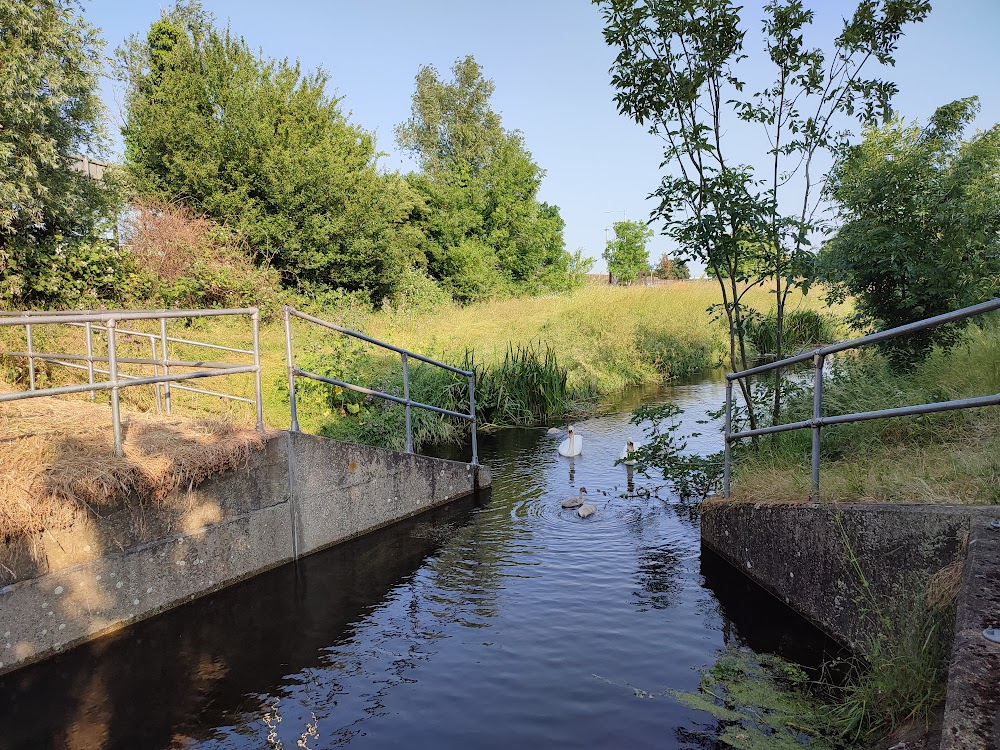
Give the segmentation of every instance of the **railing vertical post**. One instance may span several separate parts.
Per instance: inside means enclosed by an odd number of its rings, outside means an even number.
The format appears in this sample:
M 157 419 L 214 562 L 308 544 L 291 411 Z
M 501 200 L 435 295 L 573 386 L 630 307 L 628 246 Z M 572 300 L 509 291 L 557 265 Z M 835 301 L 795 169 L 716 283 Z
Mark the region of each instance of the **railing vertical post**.
M 262 380 L 260 354 L 260 321 L 259 310 L 255 310 L 251 315 L 253 336 L 253 353 L 255 370 L 254 375 L 256 419 L 256 427 L 258 431 L 264 431 L 264 424 L 262 394 Z
M 728 499 L 731 495 L 731 449 L 733 384 L 732 380 L 727 378 L 726 383 L 726 395 L 724 425 L 724 462 L 723 485 L 723 496 Z
M 33 357 L 33 346 L 32 327 L 30 323 L 25 326 L 26 334 L 27 352 L 28 358 L 30 390 L 34 391 L 36 387 L 36 378 Z
M 118 367 L 115 336 L 116 332 L 116 322 L 113 318 L 106 321 L 106 326 L 108 341 L 108 353 L 111 388 L 111 402 L 114 439 L 114 455 L 119 458 L 123 456 L 123 442 L 120 412 L 120 396 L 118 382 Z
M 92 322 L 85 322 L 86 338 L 87 366 L 88 372 L 88 382 L 91 386 L 94 384 L 93 342 Z M 89 393 L 91 402 L 96 400 L 96 393 L 92 389 Z
M 290 320 L 290 313 L 287 305 L 283 311 L 283 316 L 285 332 L 286 354 L 291 420 L 290 431 L 296 432 L 300 431 L 297 416 L 295 385 L 295 369 L 293 363 L 292 344 L 292 340 Z
M 152 372 L 154 377 L 159 377 L 159 369 L 156 363 L 157 358 L 156 343 L 156 336 L 150 336 L 149 340 L 151 347 Z M 154 382 L 154 389 L 156 398 L 157 412 L 162 414 L 162 405 L 160 384 Z
M 409 389 L 409 379 L 408 356 L 406 352 L 401 352 L 403 379 L 403 394 L 406 401 L 405 406 L 405 449 L 407 453 L 413 453 L 411 411 L 411 407 Z
M 811 483 L 810 496 L 813 501 L 819 501 L 820 483 L 820 463 L 821 429 L 819 421 L 822 416 L 822 393 L 824 356 L 819 354 L 814 357 L 815 370 L 814 383 L 813 416 L 812 435 Z
M 165 376 L 169 376 L 168 353 L 168 341 L 166 325 L 166 318 L 159 318 L 160 326 L 162 368 Z M 169 382 L 163 382 L 163 388 L 165 405 L 167 415 L 171 414 L 172 410 L 171 391 L 171 387 Z
M 475 391 L 475 373 L 473 369 L 469 377 L 470 410 L 471 420 L 472 463 L 472 465 L 478 465 L 477 426 L 476 410 Z

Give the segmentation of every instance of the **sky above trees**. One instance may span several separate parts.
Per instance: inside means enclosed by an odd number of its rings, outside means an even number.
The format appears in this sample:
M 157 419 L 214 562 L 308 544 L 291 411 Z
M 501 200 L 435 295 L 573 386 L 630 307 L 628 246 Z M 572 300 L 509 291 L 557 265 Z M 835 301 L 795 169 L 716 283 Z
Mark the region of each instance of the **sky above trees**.
M 331 86 L 355 124 L 375 132 L 383 169 L 410 171 L 417 164 L 396 145 L 392 128 L 409 118 L 414 79 L 421 64 L 446 72 L 456 59 L 472 53 L 496 85 L 493 102 L 507 128 L 519 129 L 536 162 L 547 171 L 538 198 L 559 206 L 566 223 L 566 248 L 582 248 L 598 261 L 595 271 L 603 270 L 604 231 L 627 210 L 629 218 L 647 218 L 654 204 L 645 198 L 660 184 L 662 149 L 658 140 L 616 112 L 608 70 L 616 53 L 604 44 L 599 10 L 583 0 L 513 0 L 500 4 L 445 0 L 332 3 L 322 0 L 205 0 L 205 8 L 268 56 L 298 58 L 307 70 L 321 65 L 330 72 Z M 995 0 L 937 0 L 927 22 L 908 29 L 900 44 L 896 68 L 886 76 L 900 85 L 894 106 L 907 118 L 926 120 L 938 106 L 962 97 L 979 95 L 983 106 L 974 127 L 986 128 L 1000 120 L 997 74 L 1000 52 L 993 37 L 1000 26 L 1000 4 Z M 110 52 L 132 34 L 146 29 L 161 13 L 159 0 L 92 0 L 85 5 L 85 17 L 102 29 Z M 837 32 L 840 16 L 854 8 L 855 1 L 808 2 L 817 9 L 819 45 Z M 101 90 L 113 119 L 118 120 L 123 91 L 106 80 Z M 754 62 L 760 26 L 751 0 L 748 49 Z M 649 243 L 651 258 L 672 249 L 668 239 L 657 234 Z M 742 158 L 751 164 L 761 156 L 749 142 Z

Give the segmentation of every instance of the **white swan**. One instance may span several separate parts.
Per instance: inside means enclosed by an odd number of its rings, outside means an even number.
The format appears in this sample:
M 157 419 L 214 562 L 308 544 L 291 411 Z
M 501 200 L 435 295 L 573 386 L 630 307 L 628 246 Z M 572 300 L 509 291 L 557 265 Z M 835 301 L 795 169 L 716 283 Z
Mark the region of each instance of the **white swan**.
M 577 510 L 577 514 L 582 518 L 587 518 L 596 513 L 597 511 L 596 506 L 590 503 L 586 503 Z
M 580 487 L 579 494 L 578 496 L 564 499 L 561 504 L 561 507 L 565 509 L 576 508 L 582 506 L 585 502 L 587 491 L 585 487 Z
M 582 452 L 582 437 L 574 434 L 574 425 L 568 425 L 568 437 L 559 445 L 558 452 L 561 456 L 570 457 L 578 455 Z
M 624 465 L 629 466 L 635 466 L 636 461 L 632 456 L 636 449 L 633 440 L 628 440 L 621 454 L 621 459 Z

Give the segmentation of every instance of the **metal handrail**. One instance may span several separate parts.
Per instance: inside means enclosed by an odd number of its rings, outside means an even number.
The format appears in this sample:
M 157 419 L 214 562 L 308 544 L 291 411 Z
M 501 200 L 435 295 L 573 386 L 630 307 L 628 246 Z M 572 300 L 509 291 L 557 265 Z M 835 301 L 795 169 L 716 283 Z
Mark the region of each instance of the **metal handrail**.
M 169 415 L 172 411 L 171 388 L 204 394 L 237 401 L 255 403 L 257 430 L 264 430 L 258 307 L 193 310 L 29 311 L 0 311 L 0 327 L 25 326 L 26 352 L 4 352 L 8 356 L 27 358 L 29 373 L 29 390 L 0 394 L 0 402 L 88 392 L 93 401 L 97 391 L 110 391 L 115 455 L 123 456 L 123 439 L 120 410 L 120 388 L 154 384 L 158 411 L 164 407 Z M 226 316 L 249 315 L 252 323 L 253 349 L 245 350 L 167 336 L 166 322 L 171 319 Z M 32 327 L 41 325 L 65 325 L 85 328 L 86 355 L 35 351 Z M 176 384 L 182 381 L 252 372 L 254 376 L 254 399 Z M 253 355 L 253 363 L 248 365 L 222 362 L 170 359 L 168 352 L 169 342 Z M 38 389 L 36 385 L 35 360 L 50 362 L 72 369 L 87 370 L 88 382 L 84 384 Z M 150 341 L 151 357 L 117 357 L 117 337 L 118 333 L 145 337 Z M 120 328 L 119 321 L 157 320 L 161 331 L 157 334 Z M 107 335 L 107 356 L 94 355 L 93 339 L 94 324 Z M 119 364 L 149 365 L 153 372 L 152 377 L 142 377 L 119 372 Z M 200 369 L 195 372 L 170 373 L 171 368 Z M 95 382 L 95 373 L 108 375 L 108 381 Z M 97 368 L 94 363 L 107 363 L 108 369 Z
M 455 367 L 307 314 L 286 305 L 283 309 L 291 418 L 290 430 L 300 432 L 297 416 L 295 378 L 299 376 L 336 386 L 403 405 L 405 409 L 406 453 L 413 453 L 411 415 L 411 408 L 415 407 L 466 420 L 471 421 L 472 465 L 478 465 L 478 453 L 476 429 L 475 373 Z M 403 398 L 324 376 L 297 367 L 294 363 L 291 327 L 292 316 L 397 353 L 401 356 L 403 375 Z M 467 377 L 469 382 L 470 413 L 465 413 L 449 410 L 412 400 L 409 394 L 409 359 L 415 359 Z
M 723 496 L 729 498 L 731 493 L 731 446 L 733 442 L 747 438 L 807 428 L 812 429 L 812 472 L 810 496 L 813 500 L 819 500 L 820 443 L 822 426 L 972 408 L 1000 405 L 1000 394 L 824 417 L 822 411 L 823 367 L 827 356 L 972 317 L 1000 309 L 1000 297 L 989 301 L 854 339 L 822 347 L 774 362 L 726 375 L 726 401 L 724 423 L 725 440 L 724 457 Z M 810 360 L 814 363 L 813 414 L 811 419 L 732 433 L 733 381 L 802 363 Z

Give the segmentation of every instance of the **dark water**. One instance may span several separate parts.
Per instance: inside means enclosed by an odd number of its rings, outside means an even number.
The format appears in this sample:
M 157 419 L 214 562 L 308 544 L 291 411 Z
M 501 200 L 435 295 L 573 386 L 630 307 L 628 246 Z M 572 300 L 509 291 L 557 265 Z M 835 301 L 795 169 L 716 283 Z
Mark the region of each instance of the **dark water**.
M 558 439 L 538 430 L 508 430 L 482 441 L 482 459 L 494 469 L 493 495 L 461 501 L 264 575 L 0 680 L 0 748 L 74 748 L 271 748 L 390 747 L 420 748 L 593 747 L 714 748 L 715 721 L 666 697 L 638 698 L 635 691 L 694 690 L 699 674 L 728 643 L 781 653 L 806 663 L 818 661 L 825 643 L 806 624 L 700 547 L 696 510 L 669 497 L 619 497 L 629 486 L 625 468 L 612 465 L 627 437 L 639 437 L 626 412 L 640 400 L 672 400 L 686 408 L 690 429 L 705 432 L 692 449 L 718 450 L 719 433 L 694 421 L 722 403 L 723 383 L 710 381 L 634 395 L 618 414 L 579 422 L 585 453 L 573 461 L 556 456 Z M 586 522 L 558 505 L 583 484 L 600 510 Z M 636 488 L 649 488 L 657 482 L 634 476 Z

